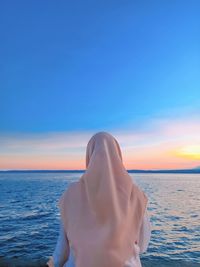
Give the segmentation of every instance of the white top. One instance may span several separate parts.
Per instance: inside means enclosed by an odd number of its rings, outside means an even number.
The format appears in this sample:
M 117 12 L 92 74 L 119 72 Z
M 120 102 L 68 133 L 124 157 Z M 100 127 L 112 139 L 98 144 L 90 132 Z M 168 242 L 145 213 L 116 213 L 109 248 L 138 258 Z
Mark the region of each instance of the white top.
M 137 253 L 137 257 L 132 257 L 126 261 L 124 267 L 141 267 L 141 264 L 139 254 L 143 253 L 147 250 L 149 243 L 151 235 L 151 226 L 150 219 L 148 213 L 146 209 L 144 216 L 140 231 L 139 237 L 138 244 L 134 244 L 136 248 Z M 60 228 L 59 235 L 52 259 L 53 260 L 53 264 L 48 266 L 61 267 L 75 267 L 75 262 L 74 257 L 73 250 L 70 246 L 70 255 L 68 261 L 67 258 L 67 254 L 66 247 L 68 246 L 67 241 L 62 223 L 61 221 L 60 223 Z

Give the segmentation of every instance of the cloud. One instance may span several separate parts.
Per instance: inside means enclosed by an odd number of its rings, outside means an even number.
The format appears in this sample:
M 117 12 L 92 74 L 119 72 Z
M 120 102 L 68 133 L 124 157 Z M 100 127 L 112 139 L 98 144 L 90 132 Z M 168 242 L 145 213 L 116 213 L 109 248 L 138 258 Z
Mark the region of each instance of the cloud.
M 200 121 L 197 117 L 189 118 L 164 118 L 156 118 L 146 121 L 144 125 L 140 128 L 131 127 L 122 129 L 114 129 L 109 132 L 115 136 L 121 146 L 124 162 L 126 168 L 143 169 L 190 168 L 199 165 L 197 161 L 199 158 L 188 154 L 187 157 L 184 157 L 182 151 L 188 147 L 200 146 Z M 94 132 L 86 132 L 62 132 L 31 134 L 9 134 L 0 136 L 0 169 L 78 169 L 85 168 L 85 159 L 86 145 Z

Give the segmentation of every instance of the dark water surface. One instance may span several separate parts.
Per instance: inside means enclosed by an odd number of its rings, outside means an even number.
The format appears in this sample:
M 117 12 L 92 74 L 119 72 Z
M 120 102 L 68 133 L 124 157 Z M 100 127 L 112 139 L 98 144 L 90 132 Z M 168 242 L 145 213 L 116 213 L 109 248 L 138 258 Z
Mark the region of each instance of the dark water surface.
M 0 266 L 44 266 L 47 259 L 53 252 L 58 236 L 60 214 L 57 206 L 57 202 L 62 193 L 70 183 L 79 179 L 81 173 L 6 173 L 0 173 Z M 153 266 L 151 267 L 173 266 L 192 267 L 200 266 L 200 174 L 131 174 L 136 183 L 144 190 L 149 198 L 149 202 L 148 209 L 151 216 L 152 230 L 151 240 L 149 246 L 148 251 L 141 256 L 141 260 L 144 267 Z

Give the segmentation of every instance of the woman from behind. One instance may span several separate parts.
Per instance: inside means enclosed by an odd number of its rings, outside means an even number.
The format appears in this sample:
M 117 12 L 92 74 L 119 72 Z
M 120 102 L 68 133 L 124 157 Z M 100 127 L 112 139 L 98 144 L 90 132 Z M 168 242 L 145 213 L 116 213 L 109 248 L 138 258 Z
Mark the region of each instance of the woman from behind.
M 59 205 L 61 216 L 61 228 L 59 240 L 53 255 L 47 263 L 48 266 L 63 267 L 63 266 L 72 267 L 141 267 L 139 253 L 144 252 L 147 248 L 150 237 L 150 223 L 147 213 L 147 207 L 148 199 L 144 192 L 135 184 L 123 165 L 121 149 L 116 139 L 110 134 L 106 132 L 100 132 L 91 137 L 87 145 L 86 154 L 86 171 L 77 182 L 72 183 L 64 192 L 59 201 Z

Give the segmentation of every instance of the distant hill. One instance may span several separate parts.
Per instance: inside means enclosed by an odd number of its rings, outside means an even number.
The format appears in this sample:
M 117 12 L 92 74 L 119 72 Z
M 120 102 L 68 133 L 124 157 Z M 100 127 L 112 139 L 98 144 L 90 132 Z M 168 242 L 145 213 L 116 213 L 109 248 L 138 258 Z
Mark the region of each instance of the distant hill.
M 200 168 L 195 168 L 193 169 L 179 169 L 163 170 L 128 170 L 129 173 L 200 173 Z
M 200 166 L 195 167 L 197 168 L 193 168 L 196 169 L 200 170 Z
M 193 174 L 198 173 L 196 174 L 200 173 L 200 166 L 197 167 L 192 169 L 181 169 L 163 170 L 141 170 L 133 169 L 127 171 L 130 173 L 195 173 Z M 82 173 L 86 170 L 0 170 L 0 173 L 4 172 L 11 173 L 21 173 L 19 172 L 26 173 L 73 173 Z

